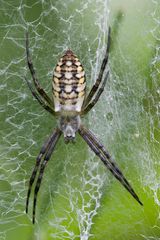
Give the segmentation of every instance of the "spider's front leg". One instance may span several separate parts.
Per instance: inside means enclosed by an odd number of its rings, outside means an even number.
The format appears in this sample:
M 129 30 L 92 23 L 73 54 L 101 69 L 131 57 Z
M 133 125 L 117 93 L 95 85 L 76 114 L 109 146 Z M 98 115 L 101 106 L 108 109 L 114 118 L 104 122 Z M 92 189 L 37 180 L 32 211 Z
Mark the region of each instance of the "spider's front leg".
M 79 130 L 79 133 L 83 138 L 89 146 L 94 153 L 101 159 L 104 164 L 118 180 L 130 193 L 137 201 L 140 205 L 143 205 L 139 198 L 121 171 L 116 165 L 111 158 L 110 154 L 106 151 L 103 145 L 99 142 L 94 134 L 89 130 L 88 130 L 83 126 L 81 126 Z
M 26 204 L 26 213 L 28 213 L 28 208 L 29 200 L 33 183 L 34 183 L 38 170 L 38 169 L 40 165 L 40 169 L 38 177 L 35 188 L 34 200 L 33 209 L 33 224 L 35 221 L 35 213 L 36 207 L 37 195 L 39 190 L 43 175 L 44 169 L 46 165 L 49 160 L 57 142 L 61 134 L 61 132 L 59 128 L 56 128 L 52 134 L 47 140 L 42 147 L 42 148 L 36 160 L 36 163 L 31 176 L 30 178 L 28 190 Z M 44 159 L 41 164 L 41 161 L 44 156 Z
M 44 157 L 44 159 L 41 164 L 39 173 L 35 187 L 34 192 L 33 210 L 33 217 L 32 221 L 34 225 L 35 222 L 36 205 L 37 201 L 37 195 L 40 187 L 44 172 L 46 166 L 48 162 L 49 161 L 52 154 L 58 141 L 60 137 L 62 132 L 61 132 L 59 128 L 58 127 L 55 131 L 54 136 L 54 138 L 49 148 L 48 148 Z

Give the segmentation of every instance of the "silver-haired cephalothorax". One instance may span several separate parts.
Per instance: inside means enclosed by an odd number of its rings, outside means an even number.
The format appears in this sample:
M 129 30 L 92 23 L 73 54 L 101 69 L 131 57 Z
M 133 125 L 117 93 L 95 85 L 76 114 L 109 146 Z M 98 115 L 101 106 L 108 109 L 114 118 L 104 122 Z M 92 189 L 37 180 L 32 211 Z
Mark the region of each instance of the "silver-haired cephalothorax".
M 108 62 L 110 43 L 110 29 L 109 27 L 107 47 L 97 78 L 95 83 L 88 94 L 86 96 L 86 82 L 85 73 L 82 64 L 74 53 L 70 49 L 66 51 L 56 66 L 53 74 L 52 85 L 53 99 L 49 97 L 45 91 L 41 86 L 38 80 L 34 69 L 29 50 L 28 32 L 26 35 L 26 46 L 27 62 L 33 80 L 34 86 L 26 79 L 29 88 L 34 96 L 42 107 L 50 113 L 51 115 L 58 116 L 58 126 L 53 131 L 42 147 L 38 156 L 30 179 L 26 203 L 26 212 L 28 212 L 28 205 L 32 186 L 38 173 L 34 191 L 33 212 L 32 222 L 35 223 L 35 217 L 37 197 L 46 165 L 50 158 L 61 135 L 63 134 L 64 136 L 65 143 L 72 142 L 75 140 L 76 133 L 79 133 L 94 153 L 101 159 L 104 164 L 111 172 L 139 203 L 142 204 L 137 195 L 116 164 L 111 158 L 110 154 L 106 151 L 104 147 L 90 130 L 86 129 L 81 122 L 81 117 L 88 113 L 96 104 L 104 89 L 109 74 L 108 70 L 104 77 L 104 71 Z

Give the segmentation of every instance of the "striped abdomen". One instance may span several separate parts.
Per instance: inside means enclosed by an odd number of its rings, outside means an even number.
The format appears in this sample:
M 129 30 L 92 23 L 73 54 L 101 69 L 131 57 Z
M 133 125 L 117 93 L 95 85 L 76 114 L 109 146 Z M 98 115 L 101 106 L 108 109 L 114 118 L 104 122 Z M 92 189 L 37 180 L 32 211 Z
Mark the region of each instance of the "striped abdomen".
M 66 111 L 73 111 L 80 112 L 84 100 L 85 90 L 85 74 L 82 66 L 78 59 L 73 53 L 71 50 L 67 50 L 65 54 L 59 61 L 54 71 L 53 78 L 53 85 L 52 83 L 53 89 L 54 102 L 55 108 L 55 112 Z

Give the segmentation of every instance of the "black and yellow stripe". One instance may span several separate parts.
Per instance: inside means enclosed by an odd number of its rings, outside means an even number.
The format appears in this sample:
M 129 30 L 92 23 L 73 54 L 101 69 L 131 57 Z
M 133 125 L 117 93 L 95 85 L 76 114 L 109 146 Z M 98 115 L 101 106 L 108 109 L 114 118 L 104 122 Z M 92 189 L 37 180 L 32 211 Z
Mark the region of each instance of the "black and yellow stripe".
M 81 107 L 83 103 L 85 92 L 86 83 L 85 80 L 85 73 L 82 65 L 79 60 L 73 53 L 71 50 L 67 50 L 63 57 L 61 58 L 56 66 L 54 71 L 53 78 L 52 86 L 55 105 L 55 111 L 59 112 L 60 111 L 74 111 L 79 112 L 81 111 Z

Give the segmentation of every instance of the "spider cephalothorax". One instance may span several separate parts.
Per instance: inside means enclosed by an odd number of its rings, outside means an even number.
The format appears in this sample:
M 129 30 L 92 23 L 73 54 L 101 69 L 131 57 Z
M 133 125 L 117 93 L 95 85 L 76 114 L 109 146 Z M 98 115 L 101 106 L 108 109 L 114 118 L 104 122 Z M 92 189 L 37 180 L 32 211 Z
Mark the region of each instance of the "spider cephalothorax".
M 76 133 L 80 127 L 81 119 L 80 121 L 80 116 L 78 115 L 76 116 L 61 116 L 59 122 L 59 126 L 61 131 L 63 132 L 65 141 L 67 144 L 69 141 L 73 141 L 74 142 L 75 137 Z
M 53 94 L 53 100 L 49 97 L 41 86 L 36 76 L 29 51 L 28 33 L 26 36 L 26 47 L 27 61 L 33 80 L 35 89 L 30 82 L 26 79 L 28 85 L 33 95 L 44 109 L 53 115 L 57 115 L 59 117 L 58 126 L 44 144 L 36 160 L 36 163 L 30 178 L 26 204 L 26 212 L 28 212 L 28 207 L 31 189 L 36 177 L 39 168 L 39 173 L 36 182 L 34 191 L 33 212 L 33 224 L 35 221 L 35 216 L 37 196 L 40 186 L 45 168 L 49 160 L 62 133 L 63 133 L 64 137 L 66 143 L 74 141 L 76 133 L 79 133 L 94 153 L 101 159 L 104 164 L 111 172 L 139 203 L 142 204 L 137 195 L 116 164 L 112 159 L 110 155 L 92 132 L 84 127 L 81 122 L 80 116 L 87 114 L 97 102 L 103 91 L 108 77 L 109 71 L 107 71 L 104 77 L 104 71 L 107 65 L 110 45 L 110 28 L 109 28 L 107 48 L 104 58 L 101 65 L 99 74 L 95 83 L 86 97 L 85 92 L 86 83 L 85 80 L 85 73 L 82 65 L 77 57 L 70 49 L 66 51 L 56 66 L 54 71 L 52 84 Z

